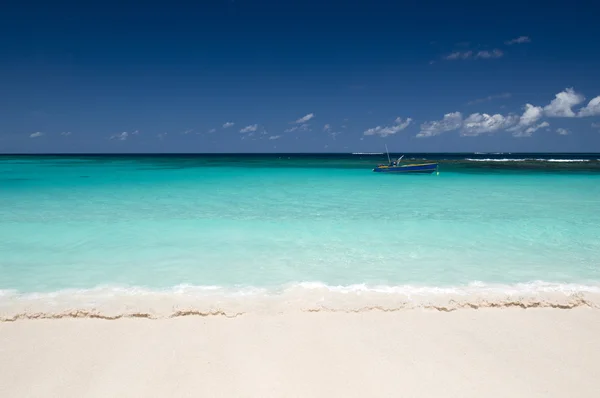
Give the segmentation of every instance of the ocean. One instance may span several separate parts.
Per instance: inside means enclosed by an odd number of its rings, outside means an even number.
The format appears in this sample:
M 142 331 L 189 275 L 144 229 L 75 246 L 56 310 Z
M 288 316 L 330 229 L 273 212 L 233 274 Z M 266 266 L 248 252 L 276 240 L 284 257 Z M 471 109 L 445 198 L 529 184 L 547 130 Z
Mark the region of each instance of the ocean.
M 0 315 L 62 311 L 142 311 L 172 311 L 179 309 L 269 306 L 327 307 L 343 301 L 346 308 L 389 305 L 417 306 L 442 297 L 507 297 L 532 300 L 541 293 L 576 295 L 600 293 L 600 154 L 405 154 L 404 161 L 438 160 L 439 175 L 388 175 L 371 172 L 374 166 L 387 161 L 385 154 L 130 155 L 0 156 Z

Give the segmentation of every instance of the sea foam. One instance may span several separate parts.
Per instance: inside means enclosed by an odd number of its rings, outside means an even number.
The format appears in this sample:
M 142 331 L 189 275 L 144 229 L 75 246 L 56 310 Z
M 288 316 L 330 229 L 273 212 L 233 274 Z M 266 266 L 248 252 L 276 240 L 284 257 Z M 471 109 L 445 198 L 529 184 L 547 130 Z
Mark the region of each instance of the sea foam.
M 291 312 L 336 312 L 395 311 L 420 309 L 442 311 L 489 308 L 551 308 L 570 309 L 580 307 L 600 308 L 600 285 L 590 284 L 564 284 L 536 281 L 512 285 L 496 285 L 474 282 L 464 286 L 395 286 L 358 284 L 333 286 L 318 282 L 305 282 L 290 284 L 269 289 L 253 287 L 226 288 L 217 286 L 201 286 L 181 285 L 166 289 L 150 289 L 139 287 L 102 286 L 91 289 L 75 290 L 71 289 L 45 293 L 22 293 L 4 290 L 0 292 L 0 321 L 13 321 L 22 319 L 89 318 L 115 319 L 135 317 L 153 319 L 195 315 L 200 316 L 237 316 L 251 313 L 276 314 Z
M 545 162 L 566 163 L 589 162 L 589 159 L 550 159 L 528 158 L 518 158 L 520 159 L 502 158 L 497 159 L 491 158 L 478 159 L 472 158 L 467 158 L 464 160 L 475 162 Z

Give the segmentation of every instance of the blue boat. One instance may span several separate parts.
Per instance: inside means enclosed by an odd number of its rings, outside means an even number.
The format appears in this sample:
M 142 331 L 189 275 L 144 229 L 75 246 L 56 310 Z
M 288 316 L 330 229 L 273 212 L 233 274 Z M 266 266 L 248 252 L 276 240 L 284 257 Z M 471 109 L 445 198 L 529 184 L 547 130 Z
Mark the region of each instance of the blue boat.
M 376 166 L 373 170 L 374 172 L 397 173 L 411 173 L 430 174 L 437 171 L 437 163 L 425 163 L 423 164 L 410 164 L 397 166 L 391 165 L 380 165 Z
M 399 173 L 422 174 L 430 174 L 437 171 L 438 167 L 438 163 L 405 164 L 403 165 L 400 164 L 400 160 L 404 157 L 404 155 L 400 157 L 397 161 L 391 161 L 387 149 L 387 144 L 386 147 L 386 151 L 388 158 L 388 165 L 380 165 L 376 166 L 373 170 L 374 172 L 389 173 Z

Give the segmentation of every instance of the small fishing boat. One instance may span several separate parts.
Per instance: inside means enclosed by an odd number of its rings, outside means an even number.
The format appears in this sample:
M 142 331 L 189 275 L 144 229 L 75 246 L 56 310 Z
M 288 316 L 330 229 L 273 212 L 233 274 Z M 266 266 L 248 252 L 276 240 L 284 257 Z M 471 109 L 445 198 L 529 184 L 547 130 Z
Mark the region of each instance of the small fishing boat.
M 405 164 L 401 165 L 400 162 L 404 155 L 399 158 L 395 161 L 390 161 L 389 153 L 386 146 L 386 151 L 388 159 L 388 165 L 380 165 L 376 166 L 373 170 L 374 172 L 395 173 L 427 174 L 430 174 L 437 171 L 438 165 L 437 163 Z

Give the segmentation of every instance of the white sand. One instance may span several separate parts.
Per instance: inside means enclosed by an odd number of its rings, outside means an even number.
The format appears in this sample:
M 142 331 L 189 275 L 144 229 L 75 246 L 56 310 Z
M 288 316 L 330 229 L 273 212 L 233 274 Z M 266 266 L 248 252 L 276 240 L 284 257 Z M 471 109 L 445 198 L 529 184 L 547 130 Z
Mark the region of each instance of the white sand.
M 393 312 L 325 313 L 246 314 L 233 318 L 221 316 L 190 316 L 167 319 L 67 319 L 21 320 L 0 323 L 0 397 L 346 397 L 600 397 L 600 310 L 589 308 L 559 309 L 509 309 L 466 309 L 450 312 L 416 309 Z

